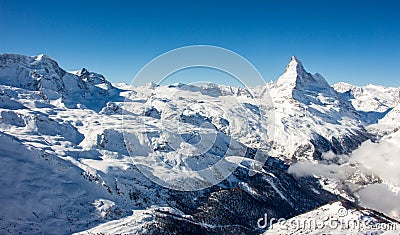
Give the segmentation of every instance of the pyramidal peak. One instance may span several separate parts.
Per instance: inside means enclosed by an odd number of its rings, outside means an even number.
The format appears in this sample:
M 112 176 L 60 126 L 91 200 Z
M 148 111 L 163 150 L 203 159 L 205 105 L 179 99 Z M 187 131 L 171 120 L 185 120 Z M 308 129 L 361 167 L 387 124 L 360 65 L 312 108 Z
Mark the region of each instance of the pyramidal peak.
M 286 68 L 286 72 L 301 72 L 305 71 L 303 66 L 301 62 L 294 56 L 292 56 L 290 61 Z
M 277 82 L 277 86 L 286 89 L 286 88 L 291 89 L 299 88 L 311 85 L 312 86 L 329 86 L 325 79 L 319 74 L 313 75 L 309 73 L 304 69 L 303 65 L 297 57 L 292 56 L 290 61 L 286 67 L 285 72 L 278 78 Z
M 296 56 L 292 56 L 289 63 L 286 67 L 285 73 L 281 76 L 284 76 L 297 77 L 298 75 L 302 75 L 306 73 L 307 73 L 304 68 L 302 63 L 300 61 Z

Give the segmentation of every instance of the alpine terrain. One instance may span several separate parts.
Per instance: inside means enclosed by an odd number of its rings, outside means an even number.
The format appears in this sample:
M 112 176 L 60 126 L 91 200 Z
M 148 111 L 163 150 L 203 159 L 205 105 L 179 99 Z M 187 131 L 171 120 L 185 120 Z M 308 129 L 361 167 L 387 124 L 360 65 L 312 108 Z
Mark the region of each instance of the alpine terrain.
M 322 75 L 307 72 L 301 62 L 293 56 L 279 80 L 256 87 L 231 87 L 211 83 L 203 85 L 175 84 L 164 86 L 152 83 L 142 86 L 109 83 L 103 75 L 84 69 L 69 72 L 59 67 L 56 61 L 46 55 L 28 56 L 3 53 L 0 57 L 0 174 L 0 234 L 283 234 L 297 233 L 302 234 L 342 234 L 348 232 L 351 222 L 358 224 L 352 231 L 358 234 L 400 233 L 400 181 L 398 156 L 400 143 L 400 88 L 371 85 L 360 87 L 345 83 L 330 85 Z M 225 162 L 233 172 L 223 178 L 224 169 L 213 169 L 213 175 L 198 173 L 219 162 Z M 185 177 L 178 175 L 166 175 L 166 170 L 187 172 Z M 328 226 L 328 217 L 340 219 L 336 227 Z M 306 225 L 299 222 L 311 219 L 317 224 Z M 186 154 L 194 146 L 202 151 Z

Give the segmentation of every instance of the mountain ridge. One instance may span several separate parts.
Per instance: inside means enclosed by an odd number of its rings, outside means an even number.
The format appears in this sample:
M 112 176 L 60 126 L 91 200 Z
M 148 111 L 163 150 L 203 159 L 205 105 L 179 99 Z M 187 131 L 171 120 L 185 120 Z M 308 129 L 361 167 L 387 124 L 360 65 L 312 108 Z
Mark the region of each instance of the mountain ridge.
M 7 213 L 0 216 L 3 232 L 41 233 L 52 231 L 57 234 L 85 231 L 115 219 L 130 220 L 131 231 L 144 234 L 166 232 L 240 233 L 259 234 L 266 230 L 257 227 L 257 220 L 267 214 L 271 217 L 289 218 L 338 200 L 343 196 L 324 188 L 318 177 L 295 177 L 286 170 L 291 163 L 302 161 L 318 162 L 334 161 L 323 157 L 329 150 L 341 154 L 349 153 L 370 137 L 358 120 L 359 116 L 351 104 L 322 82 L 314 86 L 303 80 L 300 87 L 288 87 L 296 95 L 288 97 L 281 92 L 283 88 L 274 83 L 261 87 L 248 89 L 214 85 L 199 87 L 185 86 L 147 86 L 135 87 L 112 85 L 102 75 L 83 69 L 72 74 L 60 68 L 56 62 L 46 56 L 0 55 L 0 165 L 4 171 L 0 183 L 11 186 L 0 193 L 0 199 Z M 200 169 L 222 158 L 229 148 L 246 149 L 244 158 L 232 174 L 218 184 L 206 189 L 190 192 L 174 191 L 158 185 L 142 174 L 136 165 L 132 163 L 132 154 L 143 155 L 169 167 L 180 167 L 190 170 Z M 184 157 L 176 150 L 178 146 L 169 137 L 179 135 L 185 142 L 192 143 L 199 139 L 195 131 L 204 125 L 216 132 L 216 139 L 211 148 L 195 157 Z M 147 140 L 134 142 L 133 151 L 128 149 L 124 136 L 128 130 L 134 140 Z M 252 169 L 252 165 L 258 164 L 257 152 L 267 158 L 263 167 Z M 317 75 L 309 75 L 301 65 L 303 75 L 316 81 L 321 78 Z M 267 95 L 273 96 L 275 103 L 271 106 L 265 101 Z M 296 80 L 299 63 L 295 57 L 296 76 L 289 79 Z M 162 124 L 166 120 L 177 120 L 169 126 Z M 225 157 L 235 163 L 236 155 Z M 248 174 L 251 169 L 256 172 L 253 177 Z M 265 122 L 259 121 L 264 116 Z M 121 125 L 122 119 L 126 126 Z

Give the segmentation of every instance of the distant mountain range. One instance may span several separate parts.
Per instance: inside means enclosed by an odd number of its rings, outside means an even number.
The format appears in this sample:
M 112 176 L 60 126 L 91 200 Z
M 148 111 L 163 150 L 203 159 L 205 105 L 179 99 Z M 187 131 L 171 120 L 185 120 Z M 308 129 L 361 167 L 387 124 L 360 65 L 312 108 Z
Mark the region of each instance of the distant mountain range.
M 360 221 L 369 220 L 372 224 L 393 223 L 400 229 L 398 209 L 384 210 L 379 207 L 368 209 L 361 192 L 372 185 L 388 185 L 395 195 L 400 184 L 377 171 L 367 170 L 366 161 L 352 162 L 352 154 L 376 143 L 384 151 L 388 139 L 400 146 L 398 135 L 400 126 L 400 88 L 370 85 L 359 87 L 344 83 L 329 85 L 321 74 L 309 74 L 296 57 L 292 57 L 284 72 L 278 80 L 258 87 L 242 88 L 210 84 L 199 86 L 180 84 L 165 86 L 153 84 L 137 87 L 121 84 L 111 84 L 103 75 L 86 70 L 68 72 L 59 67 L 56 61 L 45 55 L 33 56 L 2 54 L 0 58 L 0 145 L 1 192 L 0 233 L 45 234 L 81 233 L 86 234 L 176 234 L 241 234 L 282 233 L 282 228 L 261 227 L 257 224 L 261 217 L 290 219 L 315 217 L 322 218 L 340 207 L 353 212 L 353 218 Z M 146 174 L 151 174 L 156 180 L 165 177 L 162 169 L 177 169 L 189 172 L 197 172 L 214 164 L 224 159 L 237 167 L 230 176 L 205 189 L 192 191 L 176 191 L 157 184 Z M 320 166 L 333 171 L 347 167 L 346 175 L 299 174 L 298 166 Z M 169 178 L 166 184 L 186 186 L 209 183 L 208 176 L 193 174 L 193 182 L 179 176 Z M 149 161 L 156 171 L 144 174 L 136 160 L 145 163 Z M 188 157 L 184 152 L 191 146 L 200 146 L 202 151 Z M 386 230 L 367 228 L 360 233 L 382 233 Z M 392 158 L 385 158 L 383 153 L 382 164 L 391 164 Z M 326 230 L 319 231 L 339 234 L 346 230 Z M 261 163 L 262 167 L 254 168 Z

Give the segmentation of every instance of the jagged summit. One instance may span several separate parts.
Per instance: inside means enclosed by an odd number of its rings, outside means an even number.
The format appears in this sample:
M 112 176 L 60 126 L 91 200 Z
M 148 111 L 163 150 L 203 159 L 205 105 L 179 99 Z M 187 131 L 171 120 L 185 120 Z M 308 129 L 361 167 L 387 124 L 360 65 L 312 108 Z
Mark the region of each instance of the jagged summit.
M 306 72 L 296 57 L 292 58 L 282 78 L 282 83 L 293 81 L 295 86 L 285 91 L 273 84 L 249 89 L 212 84 L 199 86 L 189 85 L 178 87 L 158 86 L 154 83 L 135 87 L 124 85 L 114 88 L 102 75 L 83 69 L 67 72 L 43 56 L 0 55 L 0 158 L 2 173 L 0 184 L 8 188 L 0 192 L 2 211 L 0 215 L 0 233 L 49 233 L 57 224 L 57 233 L 63 234 L 79 232 L 83 234 L 108 233 L 208 233 L 249 234 L 265 232 L 254 224 L 257 218 L 288 218 L 299 215 L 301 219 L 316 215 L 323 219 L 331 205 L 304 215 L 308 211 L 336 200 L 357 199 L 358 195 L 350 194 L 376 183 L 375 179 L 358 169 L 352 169 L 352 163 L 332 156 L 348 154 L 371 136 L 360 123 L 361 116 L 331 88 L 311 85 L 324 78 Z M 182 192 L 162 187 L 142 173 L 138 167 L 142 163 L 153 163 L 155 168 L 145 165 L 147 171 L 155 177 L 165 177 L 169 168 L 191 172 L 193 180 L 171 175 L 168 183 L 173 181 L 194 188 L 209 176 L 201 172 L 217 163 L 224 158 L 230 167 L 238 167 L 233 173 L 215 187 L 189 192 Z M 336 169 L 344 169 L 343 179 L 335 181 L 317 172 L 332 171 L 329 175 L 337 176 Z M 288 170 L 289 164 L 306 163 L 302 168 L 308 177 L 301 179 L 299 170 Z M 356 202 L 331 207 L 334 213 L 348 205 L 355 210 Z M 205 151 L 189 157 L 191 148 L 206 147 Z M 215 180 L 227 171 L 217 166 Z M 263 168 L 258 167 L 262 156 L 266 156 Z M 352 191 L 342 190 L 349 181 Z M 254 170 L 258 172 L 251 178 L 247 173 Z M 386 122 L 399 123 L 391 117 Z M 365 218 L 357 214 L 361 224 Z M 368 209 L 368 218 L 375 215 Z M 286 234 L 293 231 L 281 230 Z
M 286 90 L 290 91 L 294 89 L 298 89 L 300 90 L 310 86 L 315 87 L 330 87 L 326 81 L 321 75 L 317 73 L 313 75 L 309 73 L 305 70 L 303 65 L 297 57 L 292 56 L 290 61 L 286 67 L 285 72 L 281 75 L 277 81 L 277 86 L 282 88 L 282 90 Z
M 81 76 L 89 76 L 90 73 L 89 72 L 86 68 L 82 68 L 81 70 L 76 73 L 76 75 Z
M 111 91 L 114 87 L 101 74 L 93 73 L 84 68 L 76 73 L 70 73 L 62 69 L 55 60 L 46 55 L 28 56 L 13 54 L 2 54 L 0 57 L 0 85 L 12 86 L 31 91 L 39 91 L 41 96 L 51 103 L 60 102 L 69 108 L 76 108 L 82 106 L 95 110 L 100 111 L 110 98 L 112 96 Z
M 348 105 L 343 103 L 341 98 L 337 92 L 330 86 L 323 76 L 318 73 L 312 74 L 306 71 L 300 61 L 294 56 L 292 56 L 290 61 L 287 66 L 285 71 L 278 79 L 275 86 L 278 92 L 276 96 L 284 99 L 291 98 L 303 104 L 308 105 L 312 103 L 315 104 L 331 105 L 337 108 L 337 110 L 348 109 Z
M 26 64 L 30 64 L 32 68 L 33 67 L 35 66 L 39 68 L 45 65 L 52 67 L 58 67 L 58 65 L 56 61 L 49 56 L 44 54 L 41 54 L 33 56 L 28 56 L 17 54 L 10 54 L 4 53 L 6 54 L 0 54 L 0 62 L 3 64 L 13 64 L 17 63 Z
M 296 56 L 292 56 L 290 61 L 286 67 L 286 69 L 285 73 L 301 73 L 305 72 L 305 70 L 300 60 L 298 60 Z

